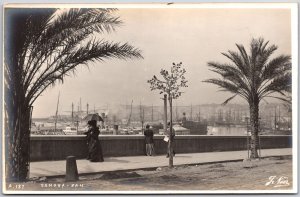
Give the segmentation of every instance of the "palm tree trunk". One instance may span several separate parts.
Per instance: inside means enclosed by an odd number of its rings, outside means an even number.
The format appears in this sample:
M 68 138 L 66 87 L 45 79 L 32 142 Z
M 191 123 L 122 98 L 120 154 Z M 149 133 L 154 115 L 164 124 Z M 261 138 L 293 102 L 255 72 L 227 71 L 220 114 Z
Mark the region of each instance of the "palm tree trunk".
M 6 140 L 7 142 L 5 155 L 6 153 L 6 176 L 8 181 L 24 181 L 28 177 L 29 169 L 30 155 L 29 151 L 30 141 L 30 126 L 31 108 L 26 105 L 19 105 L 21 104 L 13 106 L 15 112 L 13 116 L 10 116 L 13 114 L 9 114 L 6 120 L 7 124 L 5 134 L 6 132 Z
M 252 102 L 252 104 L 250 104 L 250 128 L 251 134 L 250 147 L 251 155 L 250 153 L 250 158 L 258 158 L 258 154 L 257 150 L 258 144 L 258 140 L 259 122 L 259 102 Z
M 173 130 L 172 115 L 172 98 L 169 94 L 169 98 L 170 112 L 170 126 L 169 131 L 170 129 L 169 144 L 168 143 L 169 150 L 168 148 L 169 154 L 169 168 L 173 168 L 173 136 L 172 138 L 173 134 Z

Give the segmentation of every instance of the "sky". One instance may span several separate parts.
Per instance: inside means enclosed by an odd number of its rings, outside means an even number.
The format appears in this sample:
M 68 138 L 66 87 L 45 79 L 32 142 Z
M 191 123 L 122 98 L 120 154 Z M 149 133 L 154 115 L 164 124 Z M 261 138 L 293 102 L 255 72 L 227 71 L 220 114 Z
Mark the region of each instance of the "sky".
M 82 108 L 88 103 L 91 108 L 109 108 L 121 104 L 130 104 L 132 99 L 134 105 L 142 104 L 147 105 L 162 105 L 161 96 L 158 91 L 150 91 L 150 85 L 146 82 L 154 75 L 158 76 L 161 69 L 169 69 L 173 62 L 177 63 L 182 62 L 184 67 L 187 71 L 188 88 L 183 89 L 184 94 L 174 102 L 178 105 L 192 105 L 215 103 L 222 103 L 231 93 L 220 92 L 217 86 L 201 82 L 206 79 L 218 76 L 208 69 L 207 61 L 230 63 L 221 53 L 230 50 L 237 50 L 235 43 L 243 44 L 247 50 L 252 38 L 262 37 L 279 47 L 273 57 L 279 54 L 291 54 L 291 14 L 289 9 L 203 9 L 168 9 L 164 8 L 158 9 L 125 9 L 121 8 L 115 13 L 125 23 L 108 35 L 94 35 L 99 39 L 105 39 L 116 42 L 128 43 L 142 50 L 143 59 L 130 59 L 124 60 L 108 59 L 103 62 L 90 63 L 88 68 L 84 66 L 79 66 L 75 76 L 65 78 L 64 83 L 48 88 L 37 100 L 34 105 L 33 117 L 47 117 L 55 114 L 58 95 L 60 91 L 59 113 L 63 114 L 71 110 L 72 101 L 76 110 L 81 98 Z M 235 99 L 232 103 L 243 103 L 242 99 Z

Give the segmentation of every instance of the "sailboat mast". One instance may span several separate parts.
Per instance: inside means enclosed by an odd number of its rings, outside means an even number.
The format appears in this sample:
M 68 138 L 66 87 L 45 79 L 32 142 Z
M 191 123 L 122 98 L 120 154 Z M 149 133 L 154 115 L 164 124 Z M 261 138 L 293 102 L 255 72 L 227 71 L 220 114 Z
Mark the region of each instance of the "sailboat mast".
M 198 111 L 199 114 L 199 123 L 201 120 L 201 115 L 200 104 L 199 106 L 199 110 L 198 108 L 199 112 Z
M 77 119 L 76 122 L 77 130 L 78 132 L 79 122 L 79 114 L 80 106 L 78 105 Z
M 87 102 L 87 116 L 89 112 L 89 104 Z
M 129 125 L 131 120 L 132 110 L 133 99 L 131 103 L 131 108 L 130 113 L 127 124 L 128 127 Z
M 191 106 L 191 110 L 190 114 L 191 122 L 193 120 L 193 116 L 192 103 Z
M 72 121 L 72 125 L 74 121 L 74 105 L 72 101 L 72 115 L 71 113 Z
M 60 92 L 59 91 L 58 98 L 57 105 L 55 119 L 54 132 L 56 132 L 57 126 L 58 113 L 58 109 L 59 103 Z
M 152 124 L 154 120 L 152 119 L 154 118 L 153 115 L 153 103 L 152 105 L 152 109 L 151 118 Z
M 82 112 L 81 97 L 80 96 L 80 117 Z
M 176 122 L 178 122 L 178 109 L 177 102 L 176 102 L 175 115 Z

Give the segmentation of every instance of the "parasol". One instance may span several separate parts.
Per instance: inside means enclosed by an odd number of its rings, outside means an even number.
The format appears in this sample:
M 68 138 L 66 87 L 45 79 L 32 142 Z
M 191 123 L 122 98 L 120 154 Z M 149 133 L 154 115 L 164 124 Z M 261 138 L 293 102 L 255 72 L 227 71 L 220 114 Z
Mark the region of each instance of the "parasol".
M 99 121 L 103 121 L 103 118 L 97 113 L 93 114 L 88 114 L 85 118 L 84 116 L 84 120 L 88 121 L 93 120 Z

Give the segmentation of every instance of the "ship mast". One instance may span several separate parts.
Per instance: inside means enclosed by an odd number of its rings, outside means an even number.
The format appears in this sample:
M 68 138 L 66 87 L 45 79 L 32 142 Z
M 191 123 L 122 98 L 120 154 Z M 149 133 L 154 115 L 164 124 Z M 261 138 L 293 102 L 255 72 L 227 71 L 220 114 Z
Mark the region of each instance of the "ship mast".
M 192 103 L 191 106 L 191 110 L 190 114 L 191 122 L 193 120 L 193 116 Z
M 88 116 L 89 108 L 89 104 L 87 102 L 87 114 Z
M 131 119 L 132 111 L 132 107 L 133 101 L 132 99 L 131 106 L 131 110 L 129 116 L 128 121 L 126 126 L 129 126 Z
M 141 100 L 140 102 L 140 118 L 142 126 L 142 132 L 144 129 L 144 109 L 141 104 Z
M 77 130 L 78 132 L 79 122 L 79 116 L 80 106 L 78 105 L 77 119 L 76 121 L 77 125 L 76 123 Z
M 176 103 L 175 114 L 176 122 L 178 122 L 178 110 L 177 101 Z
M 199 108 L 198 111 L 199 109 L 198 116 L 199 114 L 198 119 L 199 123 L 201 120 L 201 113 L 200 106 L 199 104 Z
M 56 134 L 57 124 L 58 115 L 58 111 L 59 101 L 60 93 L 59 91 L 58 97 L 57 106 L 56 110 L 55 119 L 54 131 Z
M 82 109 L 81 100 L 81 96 L 80 98 L 80 117 L 81 115 Z
M 154 118 L 153 115 L 153 103 L 152 105 L 152 109 L 151 118 L 152 124 L 154 120 L 152 119 Z
M 72 101 L 72 111 L 71 115 L 72 119 L 72 124 L 74 124 L 74 105 Z

